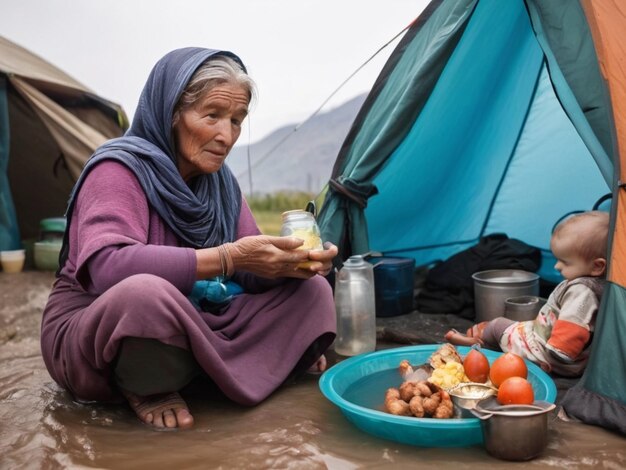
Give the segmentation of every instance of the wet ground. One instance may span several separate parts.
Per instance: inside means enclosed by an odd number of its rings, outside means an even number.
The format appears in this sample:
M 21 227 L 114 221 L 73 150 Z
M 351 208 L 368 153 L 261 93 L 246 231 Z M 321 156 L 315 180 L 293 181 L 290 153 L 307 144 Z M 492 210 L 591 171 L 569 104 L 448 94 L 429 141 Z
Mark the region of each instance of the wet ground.
M 317 377 L 309 376 L 287 384 L 262 404 L 253 408 L 244 408 L 233 404 L 216 394 L 207 395 L 205 390 L 191 390 L 188 402 L 196 420 L 194 429 L 182 432 L 157 432 L 139 423 L 126 406 L 85 405 L 76 403 L 49 378 L 39 352 L 39 321 L 53 278 L 52 273 L 29 271 L 18 274 L 0 273 L 0 469 L 80 469 L 84 468 L 113 469 L 221 469 L 274 468 L 278 469 L 435 468 L 472 468 L 488 465 L 492 468 L 530 467 L 535 468 L 587 468 L 626 469 L 626 438 L 596 427 L 561 420 L 554 414 L 549 417 L 550 438 L 547 448 L 540 457 L 525 463 L 508 463 L 491 458 L 481 446 L 465 448 L 423 448 L 404 445 L 370 436 L 354 427 L 319 391 Z M 451 315 L 412 314 L 379 320 L 379 348 L 399 347 L 408 343 L 436 343 L 450 327 L 463 328 L 467 322 Z M 561 393 L 572 383 L 565 381 L 556 381 Z M 329 357 L 331 364 L 340 360 L 331 353 Z

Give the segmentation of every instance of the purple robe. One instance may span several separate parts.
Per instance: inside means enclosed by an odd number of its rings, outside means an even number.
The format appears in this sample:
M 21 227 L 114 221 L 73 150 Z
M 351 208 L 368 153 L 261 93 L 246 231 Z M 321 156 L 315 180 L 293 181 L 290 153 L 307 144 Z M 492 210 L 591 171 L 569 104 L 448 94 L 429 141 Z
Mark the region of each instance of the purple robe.
M 53 379 L 80 400 L 110 401 L 119 399 L 120 395 L 112 379 L 113 365 L 121 340 L 127 337 L 150 338 L 191 351 L 200 366 L 229 398 L 241 404 L 252 405 L 261 402 L 285 381 L 308 349 L 315 344 L 322 352 L 333 342 L 336 325 L 332 291 L 327 281 L 319 275 L 307 280 L 287 279 L 269 280 L 247 273 L 236 273 L 234 280 L 244 288 L 244 293 L 234 298 L 225 308 L 213 313 L 198 311 L 187 297 L 196 279 L 196 257 L 194 249 L 184 246 L 150 205 L 135 175 L 122 164 L 114 161 L 102 161 L 91 170 L 82 186 L 74 207 L 69 233 L 70 249 L 67 262 L 55 282 L 42 317 L 41 345 L 44 361 Z M 245 201 L 242 206 L 237 229 L 237 238 L 260 233 Z

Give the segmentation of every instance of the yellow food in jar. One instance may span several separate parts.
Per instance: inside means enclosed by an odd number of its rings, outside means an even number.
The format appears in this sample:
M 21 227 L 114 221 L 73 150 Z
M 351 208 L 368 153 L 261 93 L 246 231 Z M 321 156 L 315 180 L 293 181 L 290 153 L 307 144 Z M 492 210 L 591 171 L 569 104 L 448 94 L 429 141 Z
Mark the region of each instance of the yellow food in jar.
M 291 234 L 291 236 L 304 240 L 304 244 L 297 249 L 310 250 L 322 250 L 323 248 L 322 241 L 319 235 L 310 230 L 306 229 L 295 229 Z

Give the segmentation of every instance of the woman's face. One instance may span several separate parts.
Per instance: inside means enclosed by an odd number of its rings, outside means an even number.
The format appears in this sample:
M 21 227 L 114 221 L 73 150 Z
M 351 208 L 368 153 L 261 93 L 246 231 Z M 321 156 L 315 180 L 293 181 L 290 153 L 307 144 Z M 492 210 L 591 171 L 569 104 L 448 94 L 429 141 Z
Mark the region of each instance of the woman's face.
M 228 154 L 240 135 L 242 124 L 248 113 L 249 95 L 247 89 L 235 84 L 224 83 L 214 87 L 204 95 L 193 105 L 181 112 L 178 122 L 173 129 L 177 152 L 177 163 L 179 171 L 185 182 L 197 175 L 216 172 L 221 168 Z

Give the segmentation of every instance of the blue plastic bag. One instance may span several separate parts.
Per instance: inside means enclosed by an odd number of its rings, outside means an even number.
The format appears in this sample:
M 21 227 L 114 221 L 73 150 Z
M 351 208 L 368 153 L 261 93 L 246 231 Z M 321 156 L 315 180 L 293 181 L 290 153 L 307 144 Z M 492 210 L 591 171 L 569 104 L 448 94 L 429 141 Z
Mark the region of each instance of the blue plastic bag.
M 237 295 L 241 294 L 243 290 L 241 286 L 234 282 L 229 280 L 225 280 L 220 277 L 212 279 L 196 281 L 191 293 L 188 297 L 197 309 L 207 312 L 213 312 L 227 304 Z

